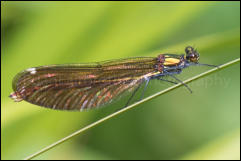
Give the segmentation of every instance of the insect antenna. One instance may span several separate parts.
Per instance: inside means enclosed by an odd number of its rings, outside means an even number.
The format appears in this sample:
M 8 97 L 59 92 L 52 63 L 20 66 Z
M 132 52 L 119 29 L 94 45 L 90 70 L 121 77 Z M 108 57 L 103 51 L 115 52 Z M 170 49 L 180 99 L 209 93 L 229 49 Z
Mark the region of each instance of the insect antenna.
M 220 67 L 216 65 L 206 64 L 202 64 L 198 63 L 194 65 L 206 66 L 215 67 L 219 68 Z

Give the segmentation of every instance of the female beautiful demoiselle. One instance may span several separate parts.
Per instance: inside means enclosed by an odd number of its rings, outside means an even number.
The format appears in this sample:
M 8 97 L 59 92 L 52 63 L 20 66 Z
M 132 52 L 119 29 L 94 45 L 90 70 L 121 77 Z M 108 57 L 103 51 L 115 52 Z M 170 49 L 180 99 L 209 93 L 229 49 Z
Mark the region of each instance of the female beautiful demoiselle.
M 142 83 L 146 83 L 142 93 L 142 97 L 150 80 L 156 79 L 173 83 L 181 83 L 187 87 L 191 93 L 191 89 L 179 79 L 175 77 L 176 74 L 180 74 L 184 68 L 195 65 L 203 65 L 217 67 L 213 65 L 203 64 L 198 63 L 199 57 L 198 51 L 189 45 L 185 50 L 186 55 L 166 54 L 161 54 L 156 57 L 139 57 L 122 59 L 86 64 L 76 64 L 54 65 L 44 66 L 27 69 L 17 74 L 13 80 L 13 84 L 12 84 L 14 92 L 9 96 L 16 101 L 20 101 L 24 100 L 33 104 L 54 109 L 65 110 L 82 110 L 100 107 L 111 102 L 114 99 L 118 97 L 127 91 L 133 91 L 133 93 L 126 104 L 126 107 Z M 169 76 L 174 78 L 178 82 L 175 82 L 168 80 L 163 76 Z

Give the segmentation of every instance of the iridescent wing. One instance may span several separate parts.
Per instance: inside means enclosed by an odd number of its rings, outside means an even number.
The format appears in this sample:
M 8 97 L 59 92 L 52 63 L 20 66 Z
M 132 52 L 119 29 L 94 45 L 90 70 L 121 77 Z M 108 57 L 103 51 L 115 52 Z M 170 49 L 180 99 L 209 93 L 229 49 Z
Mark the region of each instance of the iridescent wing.
M 126 91 L 130 91 L 136 88 L 139 84 L 143 82 L 145 76 L 153 72 L 156 59 L 151 57 L 142 57 L 136 58 L 122 59 L 89 64 L 79 64 L 57 65 L 45 66 L 33 68 L 30 68 L 18 74 L 13 81 L 13 90 L 16 91 L 10 95 L 16 101 L 24 100 L 37 105 L 54 109 L 69 110 L 82 110 L 100 107 L 111 102 L 116 98 L 123 94 Z

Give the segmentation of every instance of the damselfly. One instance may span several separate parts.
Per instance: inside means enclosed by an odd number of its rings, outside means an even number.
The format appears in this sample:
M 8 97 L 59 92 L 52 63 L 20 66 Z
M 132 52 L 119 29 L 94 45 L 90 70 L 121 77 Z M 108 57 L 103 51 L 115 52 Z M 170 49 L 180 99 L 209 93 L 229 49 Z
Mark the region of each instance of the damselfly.
M 178 55 L 174 54 L 161 54 L 156 57 L 140 57 L 121 59 L 94 63 L 82 64 L 51 65 L 32 68 L 27 69 L 17 74 L 13 80 L 12 86 L 14 91 L 10 96 L 16 102 L 24 100 L 33 104 L 54 109 L 65 110 L 82 110 L 100 107 L 109 103 L 127 91 L 133 91 L 133 92 L 125 106 L 127 106 L 138 90 L 140 86 L 144 83 L 144 87 L 141 98 L 143 98 L 143 95 L 150 80 L 156 79 L 176 84 L 181 83 L 191 92 L 192 92 L 190 88 L 175 76 L 176 74 L 180 74 L 184 68 L 186 68 L 190 66 L 201 65 L 216 67 L 215 65 L 203 64 L 198 63 L 199 57 L 199 53 L 193 47 L 189 46 L 185 48 L 185 54 Z M 169 76 L 175 79 L 175 81 L 167 80 L 165 76 Z

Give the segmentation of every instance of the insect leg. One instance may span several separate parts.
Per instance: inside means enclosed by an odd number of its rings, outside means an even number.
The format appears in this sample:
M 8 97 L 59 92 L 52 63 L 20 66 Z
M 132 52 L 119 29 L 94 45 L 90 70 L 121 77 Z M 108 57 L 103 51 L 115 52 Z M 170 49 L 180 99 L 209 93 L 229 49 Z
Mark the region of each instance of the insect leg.
M 192 90 L 184 83 L 176 77 L 173 75 L 168 75 L 172 77 L 185 86 L 190 92 L 191 94 L 192 92 Z
M 146 83 L 140 98 L 141 101 L 143 99 L 144 93 L 146 89 L 148 84 L 149 84 L 150 78 L 147 78 L 146 81 Z
M 170 83 L 177 84 L 177 82 L 172 81 L 161 78 L 156 78 L 159 80 L 165 81 Z
M 136 89 L 134 91 L 131 96 L 128 100 L 125 106 L 124 107 L 124 108 L 127 107 L 131 100 L 134 96 L 140 87 L 142 83 L 140 83 Z

